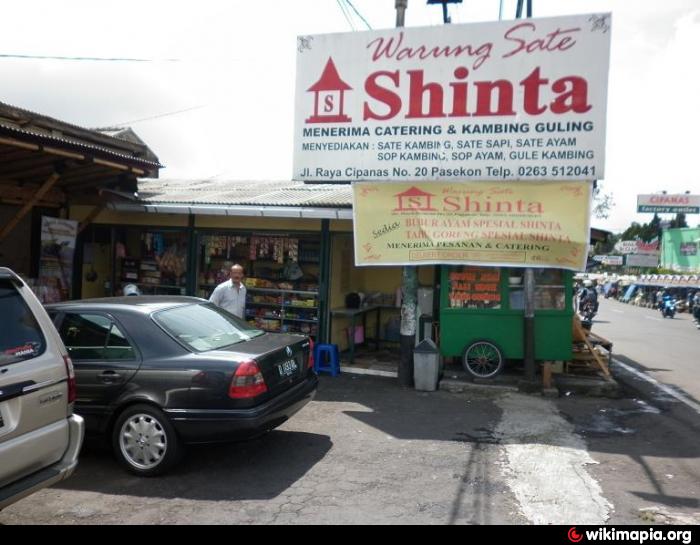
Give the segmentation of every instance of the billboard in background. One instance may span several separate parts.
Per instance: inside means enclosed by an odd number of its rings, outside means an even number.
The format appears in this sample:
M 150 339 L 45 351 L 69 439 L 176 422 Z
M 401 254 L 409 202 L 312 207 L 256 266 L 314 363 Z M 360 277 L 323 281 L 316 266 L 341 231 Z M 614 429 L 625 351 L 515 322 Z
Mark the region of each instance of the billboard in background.
M 293 179 L 313 181 L 591 180 L 604 178 L 605 138 L 611 14 L 594 14 L 561 17 L 304 36 L 298 36 Z
M 659 266 L 659 255 L 641 254 L 626 255 L 626 267 L 632 267 L 655 268 Z
M 601 264 L 608 266 L 622 266 L 624 262 L 624 256 L 618 255 L 606 255 L 602 257 Z
M 576 270 L 585 270 L 589 240 L 589 225 L 592 184 L 577 182 L 497 182 L 493 183 L 477 182 L 450 183 L 446 182 L 403 183 L 395 182 L 363 182 L 353 184 L 355 260 L 357 266 L 386 265 L 458 264 L 527 267 L 549 267 Z
M 694 242 L 690 242 L 686 243 L 680 243 L 680 254 L 683 256 L 696 256 L 698 253 L 697 248 L 697 244 Z
M 698 252 L 698 244 L 700 244 L 700 228 L 684 228 L 680 229 L 671 229 L 667 230 L 662 233 L 661 257 L 661 267 L 679 272 L 694 274 L 700 273 L 700 252 Z
M 696 214 L 700 213 L 700 195 L 680 194 L 670 195 L 672 194 L 654 194 L 650 195 L 638 195 L 637 200 L 637 211 L 640 213 L 671 213 Z
M 638 252 L 638 241 L 634 240 L 627 241 L 620 241 L 615 244 L 614 249 L 618 252 L 624 254 L 634 254 Z

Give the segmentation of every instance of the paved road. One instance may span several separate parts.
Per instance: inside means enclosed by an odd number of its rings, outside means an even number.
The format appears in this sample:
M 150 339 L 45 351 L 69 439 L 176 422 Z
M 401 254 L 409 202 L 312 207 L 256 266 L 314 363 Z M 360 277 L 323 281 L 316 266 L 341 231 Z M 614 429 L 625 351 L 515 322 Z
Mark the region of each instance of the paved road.
M 313 524 L 508 524 L 513 523 L 603 525 L 700 522 L 700 419 L 697 412 L 675 399 L 665 399 L 647 382 L 625 399 L 588 398 L 571 395 L 554 400 L 476 384 L 462 393 L 421 393 L 397 387 L 396 380 L 344 375 L 336 379 L 323 376 L 317 399 L 274 433 L 249 443 L 191 449 L 185 461 L 172 474 L 156 479 L 139 479 L 124 472 L 107 452 L 87 448 L 81 455 L 79 470 L 70 480 L 35 494 L 0 513 L 0 524 L 204 523 Z M 650 373 L 663 382 L 684 388 L 690 397 L 700 398 L 694 371 L 700 334 L 686 317 L 665 323 L 652 311 L 603 300 L 596 331 L 614 340 L 617 357 Z
M 281 524 L 507 524 L 516 523 L 602 525 L 643 524 L 667 520 L 660 513 L 667 512 L 673 522 L 700 522 L 700 427 L 697 416 L 679 420 L 676 408 L 666 411 L 638 399 L 592 399 L 573 395 L 554 400 L 492 387 L 473 386 L 463 393 L 422 393 L 399 388 L 395 380 L 344 375 L 336 379 L 323 376 L 318 398 L 275 432 L 249 443 L 191 449 L 186 459 L 171 475 L 143 480 L 125 473 L 107 452 L 85 449 L 73 478 L 27 498 L 0 513 L 0 524 L 236 523 Z M 652 518 L 642 518 L 642 509 L 652 509 Z
M 677 314 L 675 319 L 663 319 L 658 311 L 634 306 L 611 300 L 601 299 L 600 309 L 592 330 L 614 342 L 613 354 L 619 360 L 638 368 L 663 384 L 669 385 L 682 391 L 695 402 L 700 402 L 700 332 L 694 325 L 689 314 Z

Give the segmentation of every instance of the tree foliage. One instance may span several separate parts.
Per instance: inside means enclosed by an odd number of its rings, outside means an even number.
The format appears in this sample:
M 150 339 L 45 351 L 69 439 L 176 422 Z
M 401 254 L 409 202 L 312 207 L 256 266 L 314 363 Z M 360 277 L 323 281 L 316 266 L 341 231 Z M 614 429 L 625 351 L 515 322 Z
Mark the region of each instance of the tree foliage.
M 615 204 L 612 194 L 603 192 L 600 182 L 596 181 L 593 187 L 593 214 L 596 219 L 607 219 L 609 216 L 611 211 Z

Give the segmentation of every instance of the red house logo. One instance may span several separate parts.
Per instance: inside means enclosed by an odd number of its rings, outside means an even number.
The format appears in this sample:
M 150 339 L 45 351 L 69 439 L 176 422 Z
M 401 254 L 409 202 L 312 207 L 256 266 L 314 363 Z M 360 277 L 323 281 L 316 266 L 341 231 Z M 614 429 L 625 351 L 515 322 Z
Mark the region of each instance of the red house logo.
M 350 122 L 351 118 L 344 114 L 344 93 L 352 88 L 340 78 L 340 77 L 331 57 L 329 59 L 319 80 L 306 91 L 315 93 L 314 104 L 314 115 L 306 119 L 306 123 L 331 123 Z
M 436 195 L 422 191 L 414 186 L 409 189 L 401 193 L 395 195 L 398 201 L 398 207 L 394 209 L 395 212 L 410 211 L 438 211 L 432 207 L 431 200 Z

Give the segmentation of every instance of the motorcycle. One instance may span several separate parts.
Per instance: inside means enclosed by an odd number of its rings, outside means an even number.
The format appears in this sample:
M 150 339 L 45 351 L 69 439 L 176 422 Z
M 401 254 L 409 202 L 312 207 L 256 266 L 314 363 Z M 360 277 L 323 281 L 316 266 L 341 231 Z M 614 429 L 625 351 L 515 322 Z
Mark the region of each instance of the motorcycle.
M 671 298 L 669 298 L 662 301 L 660 310 L 662 314 L 663 318 L 669 318 L 673 319 L 675 317 L 676 309 L 677 304 L 675 300 Z
M 581 320 L 581 323 L 584 329 L 591 330 L 593 322 L 593 318 L 597 315 L 596 308 L 596 304 L 592 301 L 588 300 L 581 303 L 579 310 L 579 316 Z

